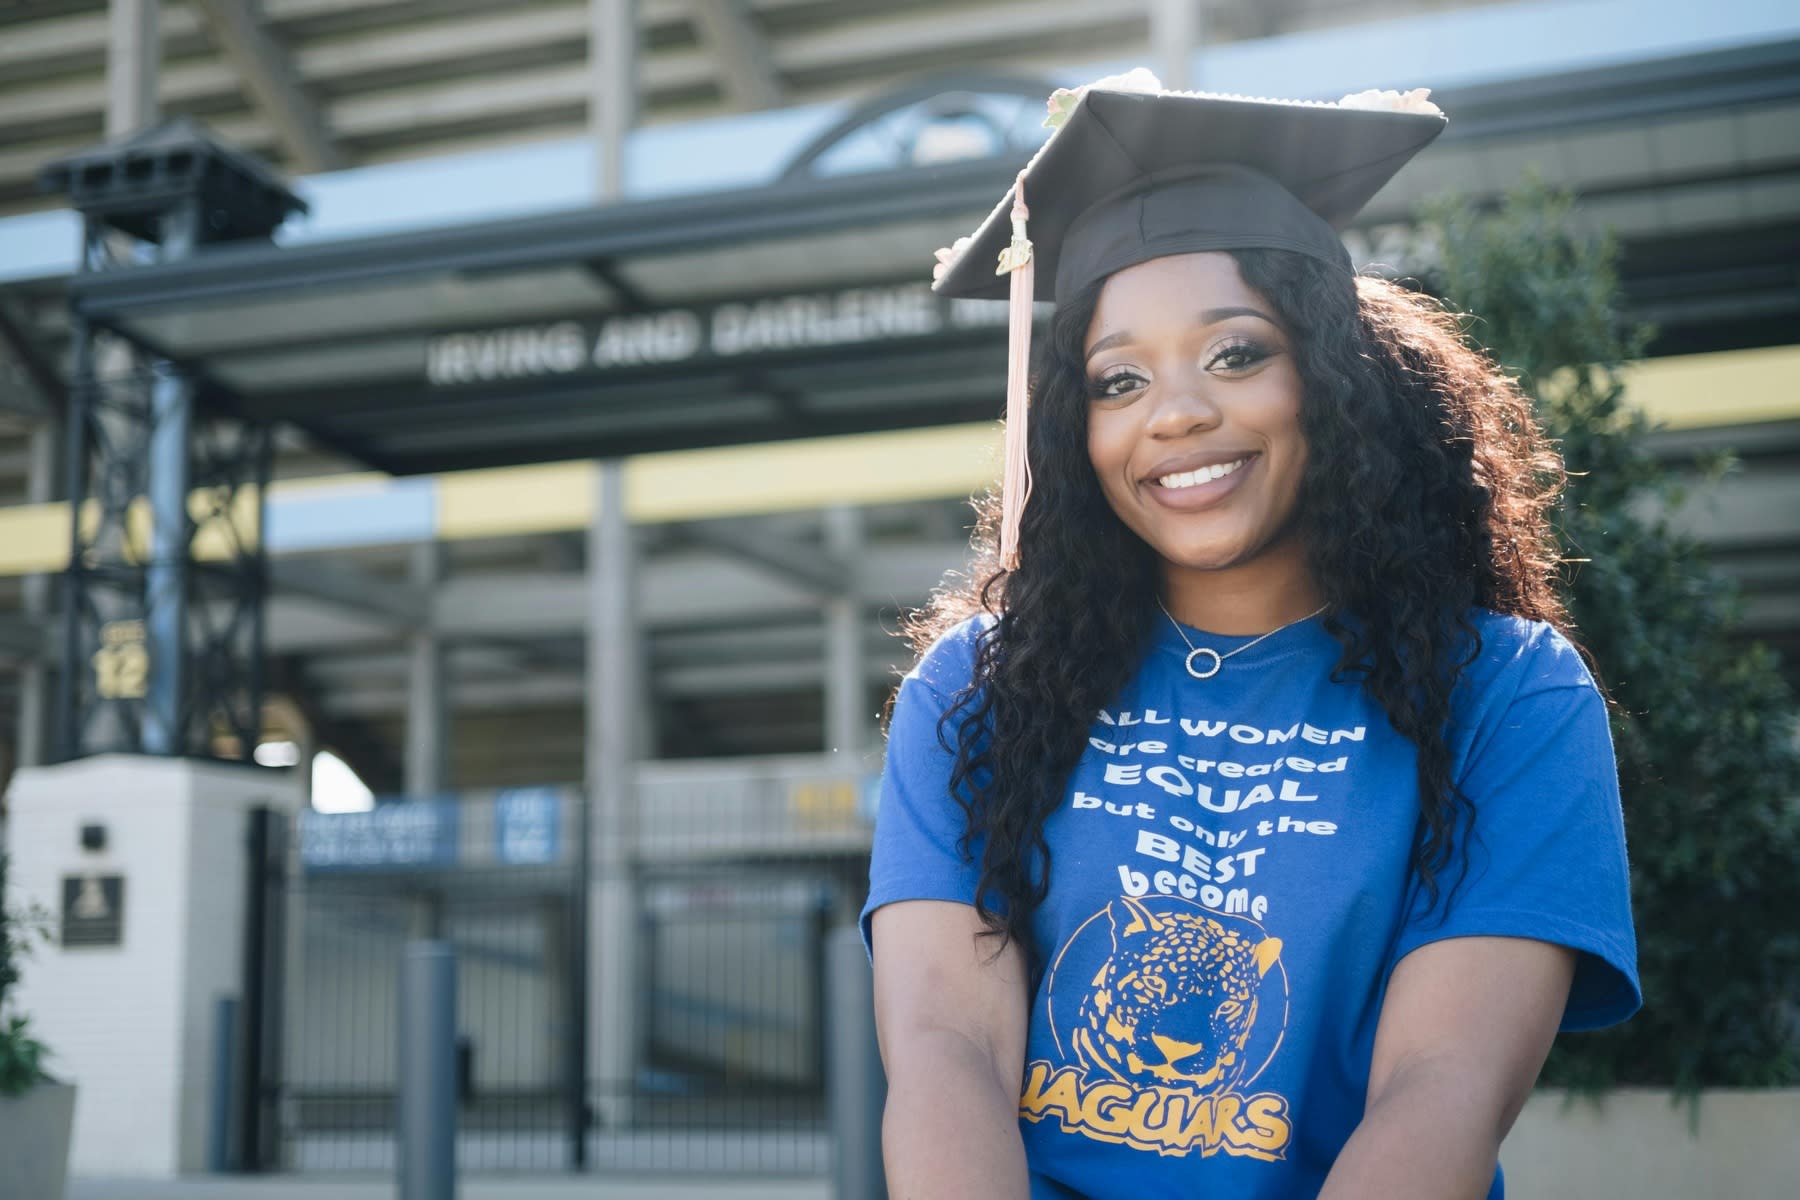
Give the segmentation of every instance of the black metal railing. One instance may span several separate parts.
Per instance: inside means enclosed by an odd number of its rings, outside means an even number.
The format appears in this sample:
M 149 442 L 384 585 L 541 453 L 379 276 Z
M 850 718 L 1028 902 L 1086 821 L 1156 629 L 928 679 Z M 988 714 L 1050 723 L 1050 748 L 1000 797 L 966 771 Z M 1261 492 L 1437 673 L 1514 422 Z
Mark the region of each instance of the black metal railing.
M 829 759 L 650 765 L 641 772 L 632 852 L 594 856 L 585 897 L 578 894 L 577 790 L 560 788 L 378 805 L 372 814 L 304 816 L 285 902 L 287 911 L 276 1149 L 268 1167 L 305 1171 L 388 1171 L 394 1166 L 400 960 L 409 937 L 449 941 L 456 958 L 458 1053 L 456 1162 L 466 1171 L 671 1171 L 820 1176 L 830 1171 L 825 947 L 828 931 L 853 919 L 866 882 L 869 781 L 863 771 Z M 607 920 L 589 920 L 604 898 L 622 909 Z

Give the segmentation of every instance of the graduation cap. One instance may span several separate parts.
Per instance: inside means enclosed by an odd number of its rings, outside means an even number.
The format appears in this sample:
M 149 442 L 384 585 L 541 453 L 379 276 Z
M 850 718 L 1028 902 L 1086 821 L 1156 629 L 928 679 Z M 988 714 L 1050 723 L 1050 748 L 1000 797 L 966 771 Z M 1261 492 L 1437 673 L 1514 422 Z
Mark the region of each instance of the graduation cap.
M 1447 121 L 1425 92 L 1363 92 L 1336 102 L 1290 101 L 1164 90 L 1152 74 L 1142 69 L 1050 96 L 1050 136 L 974 234 L 939 254 L 934 290 L 952 297 L 1012 299 L 1001 549 L 1003 563 L 1016 566 L 1018 523 L 1030 486 L 1025 457 L 1026 376 L 1033 299 L 1061 300 L 1126 267 L 1169 254 L 1269 247 L 1302 253 L 1351 272 L 1354 267 L 1337 233 L 1407 161 L 1440 134 Z

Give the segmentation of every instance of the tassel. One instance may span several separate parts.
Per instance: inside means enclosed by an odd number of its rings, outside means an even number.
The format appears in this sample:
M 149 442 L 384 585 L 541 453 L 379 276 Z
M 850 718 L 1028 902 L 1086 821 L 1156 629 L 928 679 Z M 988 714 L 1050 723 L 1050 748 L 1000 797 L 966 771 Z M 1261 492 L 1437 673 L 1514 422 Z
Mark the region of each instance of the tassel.
M 1015 201 L 1012 211 L 1012 241 L 1000 256 L 996 274 L 1010 274 L 1008 366 L 1000 538 L 1001 565 L 1008 570 L 1017 570 L 1019 558 L 1019 535 L 1023 512 L 1032 487 L 1027 451 L 1028 379 L 1035 284 L 1032 246 L 1025 229 L 1029 213 L 1023 197 L 1023 171 L 1015 182 Z

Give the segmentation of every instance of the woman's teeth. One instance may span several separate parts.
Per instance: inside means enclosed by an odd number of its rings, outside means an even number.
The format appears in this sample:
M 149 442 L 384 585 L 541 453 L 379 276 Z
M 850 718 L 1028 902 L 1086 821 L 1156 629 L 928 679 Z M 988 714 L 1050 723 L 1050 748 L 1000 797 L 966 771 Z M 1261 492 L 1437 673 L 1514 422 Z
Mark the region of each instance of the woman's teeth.
M 1249 461 L 1247 456 L 1228 463 L 1218 464 L 1193 471 L 1163 476 L 1157 479 L 1159 485 L 1167 489 L 1179 489 L 1192 487 L 1229 475 Z

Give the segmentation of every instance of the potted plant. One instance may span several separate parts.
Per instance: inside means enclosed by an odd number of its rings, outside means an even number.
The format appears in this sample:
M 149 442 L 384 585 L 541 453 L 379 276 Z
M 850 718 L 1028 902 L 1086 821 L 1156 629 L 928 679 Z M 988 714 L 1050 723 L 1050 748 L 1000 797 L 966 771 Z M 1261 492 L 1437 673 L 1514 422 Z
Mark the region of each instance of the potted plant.
M 49 1051 L 31 1033 L 27 1017 L 12 1008 L 12 990 L 20 976 L 20 960 L 29 953 L 32 943 L 48 936 L 48 914 L 37 906 L 15 909 L 7 903 L 7 858 L 0 853 L 0 1156 L 12 1195 L 59 1200 L 64 1195 L 75 1095 L 74 1085 L 53 1080 L 42 1067 Z

